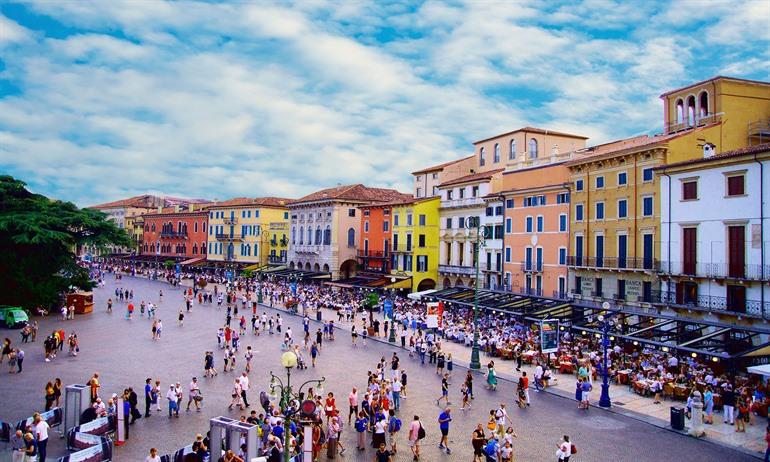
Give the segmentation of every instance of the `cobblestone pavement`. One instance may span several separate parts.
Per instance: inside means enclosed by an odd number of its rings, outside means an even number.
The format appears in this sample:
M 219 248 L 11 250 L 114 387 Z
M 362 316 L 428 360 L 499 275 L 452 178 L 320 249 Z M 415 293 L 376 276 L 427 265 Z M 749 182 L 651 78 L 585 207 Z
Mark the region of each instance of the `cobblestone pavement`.
M 163 387 L 178 380 L 186 387 L 192 376 L 198 376 L 205 399 L 203 412 L 182 413 L 179 419 L 168 419 L 162 412 L 133 424 L 128 444 L 116 449 L 115 460 L 142 462 L 150 447 L 157 447 L 162 455 L 190 443 L 196 433 L 207 431 L 209 418 L 220 415 L 238 418 L 240 411 L 227 412 L 231 384 L 237 373 L 222 373 L 221 350 L 216 349 L 216 328 L 224 321 L 225 311 L 209 305 L 195 306 L 181 327 L 176 322 L 177 312 L 183 308 L 181 288 L 172 288 L 163 283 L 128 277 L 116 282 L 109 276 L 106 287 L 95 291 L 95 311 L 64 322 L 53 316 L 42 321 L 37 342 L 23 346 L 27 354 L 23 375 L 10 375 L 0 366 L 0 419 L 14 422 L 44 407 L 44 382 L 59 376 L 65 384 L 84 383 L 97 370 L 101 375 L 103 396 L 132 385 L 139 392 L 141 409 L 144 403 L 142 389 L 145 378 L 160 379 Z M 440 393 L 440 381 L 433 368 L 411 359 L 401 350 L 402 365 L 409 375 L 408 398 L 403 401 L 399 416 L 407 424 L 416 413 L 428 430 L 422 453 L 425 461 L 471 461 L 470 435 L 477 422 L 485 422 L 489 411 L 506 402 L 518 436 L 515 448 L 517 461 L 553 461 L 558 439 L 564 434 L 570 435 L 578 448 L 578 453 L 571 461 L 739 461 L 756 459 L 742 453 L 687 437 L 622 416 L 597 410 L 579 411 L 572 400 L 546 393 L 532 393 L 532 407 L 521 410 L 513 406 L 513 385 L 503 381 L 494 393 L 483 388 L 484 379 L 480 374 L 475 379 L 476 398 L 470 411 L 459 411 L 459 387 L 464 369 L 456 370 L 450 392 L 453 420 L 450 432 L 451 456 L 438 450 L 439 433 L 436 421 L 440 409 L 435 401 Z M 394 347 L 371 340 L 367 346 L 351 347 L 349 333 L 338 332 L 335 342 L 325 342 L 315 368 L 292 373 L 294 383 L 322 376 L 328 378 L 324 390 L 334 392 L 342 409 L 351 386 L 365 386 L 366 371 L 372 369 L 381 356 L 390 356 Z M 264 335 L 257 337 L 248 334 L 242 338 L 238 369 L 242 371 L 244 346 L 251 345 L 256 353 L 251 374 L 250 402 L 256 403 L 258 391 L 267 388 L 270 370 L 283 374 L 280 364 L 280 337 Z M 141 300 L 158 302 L 158 291 L 165 293 L 157 314 L 164 324 L 163 338 L 157 342 L 151 339 L 151 321 L 138 317 L 138 307 L 133 320 L 125 319 L 125 304 L 116 303 L 112 314 L 106 313 L 106 299 L 114 295 L 116 285 L 134 290 L 134 301 L 137 306 Z M 68 334 L 75 329 L 81 340 L 81 354 L 71 358 L 64 353 L 50 363 L 43 362 L 41 337 L 59 326 Z M 343 443 L 349 450 L 337 460 L 373 461 L 373 451 L 356 452 L 352 425 L 344 428 Z M 208 349 L 216 350 L 216 366 L 220 372 L 216 378 L 202 379 L 203 352 Z M 399 449 L 396 461 L 412 460 L 406 442 L 406 430 L 397 436 Z M 297 339 L 303 330 L 300 318 L 282 313 L 286 326 L 291 326 Z M 48 449 L 51 457 L 66 453 L 62 442 L 53 437 Z M 1 331 L 16 343 L 21 340 L 17 331 Z

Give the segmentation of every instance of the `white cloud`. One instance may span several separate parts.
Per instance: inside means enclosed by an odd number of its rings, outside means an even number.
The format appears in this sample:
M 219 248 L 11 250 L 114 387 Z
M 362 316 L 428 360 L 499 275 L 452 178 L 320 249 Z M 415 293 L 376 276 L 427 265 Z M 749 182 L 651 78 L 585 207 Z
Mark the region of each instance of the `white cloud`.
M 6 44 L 23 42 L 28 40 L 32 37 L 30 31 L 7 17 L 0 14 L 0 47 Z

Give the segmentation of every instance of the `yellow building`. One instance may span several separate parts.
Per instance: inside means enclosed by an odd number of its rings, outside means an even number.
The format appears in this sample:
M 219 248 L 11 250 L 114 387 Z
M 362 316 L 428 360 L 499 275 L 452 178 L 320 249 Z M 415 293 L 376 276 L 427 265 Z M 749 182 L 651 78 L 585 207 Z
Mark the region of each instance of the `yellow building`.
M 125 229 L 132 241 L 133 245 L 131 251 L 138 255 L 141 253 L 141 248 L 143 240 L 144 218 L 141 214 L 134 216 L 125 216 Z
M 723 77 L 718 77 L 663 94 L 665 133 L 651 137 L 643 136 L 618 141 L 581 150 L 582 158 L 569 162 L 571 191 L 570 242 L 568 251 L 569 291 L 578 298 L 600 302 L 606 300 L 631 305 L 660 302 L 658 264 L 661 253 L 661 225 L 660 182 L 653 169 L 666 164 L 685 161 L 736 149 L 760 142 L 770 131 L 770 84 Z
M 212 262 L 220 262 L 224 265 L 233 264 L 251 269 L 257 269 L 272 263 L 285 263 L 288 246 L 289 213 L 286 205 L 290 199 L 267 197 L 265 198 L 237 198 L 217 203 L 209 207 L 208 230 L 208 246 L 207 261 Z
M 421 291 L 436 288 L 438 276 L 439 250 L 439 213 L 440 197 L 429 197 L 392 204 L 392 269 L 391 274 L 404 277 L 411 277 L 412 283 L 412 291 Z

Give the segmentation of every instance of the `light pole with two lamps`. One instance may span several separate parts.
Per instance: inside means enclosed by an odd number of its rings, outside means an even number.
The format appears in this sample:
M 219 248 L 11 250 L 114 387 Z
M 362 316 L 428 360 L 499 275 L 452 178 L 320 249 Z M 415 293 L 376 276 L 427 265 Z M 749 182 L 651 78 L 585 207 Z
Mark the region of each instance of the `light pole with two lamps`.
M 473 305 L 473 323 L 474 333 L 471 359 L 469 369 L 479 370 L 481 367 L 478 340 L 479 335 L 478 328 L 478 299 L 480 270 L 479 265 L 479 257 L 480 249 L 484 246 L 487 230 L 486 226 L 482 225 L 479 217 L 467 217 L 465 226 L 469 230 L 476 229 L 476 235 L 473 244 L 474 257 L 473 260 L 475 271 L 474 304 Z
M 608 349 L 610 342 L 609 334 L 614 324 L 611 319 L 616 313 L 613 312 L 606 315 L 599 315 L 598 318 L 599 327 L 602 332 L 602 345 L 603 349 L 602 362 L 602 373 L 603 377 L 602 388 L 599 404 L 600 407 L 607 408 L 611 408 L 611 401 L 609 393 L 609 366 Z M 606 312 L 610 307 L 609 302 L 602 302 L 602 307 Z
M 301 399 L 302 395 L 302 389 L 309 384 L 315 383 L 319 394 L 322 394 L 322 384 L 325 380 L 325 377 L 318 379 L 309 380 L 300 385 L 295 393 L 291 385 L 290 377 L 292 369 L 297 366 L 298 361 L 296 353 L 289 351 L 282 354 L 281 358 L 281 362 L 286 371 L 287 375 L 285 384 L 281 379 L 270 371 L 271 380 L 269 397 L 274 400 L 280 391 L 280 407 L 284 417 L 284 441 L 283 458 L 284 462 L 289 462 L 291 458 L 291 450 L 290 446 L 291 436 L 291 429 L 290 422 L 293 417 L 299 410 L 291 407 L 291 401 Z
M 390 303 L 390 307 L 389 311 L 390 317 L 390 321 L 389 343 L 395 343 L 396 339 L 395 334 L 395 318 L 394 314 L 395 304 L 395 288 L 391 287 L 391 291 L 390 298 L 385 301 L 383 305 L 384 306 L 388 303 Z M 395 284 L 396 280 L 396 277 L 390 277 L 391 284 Z

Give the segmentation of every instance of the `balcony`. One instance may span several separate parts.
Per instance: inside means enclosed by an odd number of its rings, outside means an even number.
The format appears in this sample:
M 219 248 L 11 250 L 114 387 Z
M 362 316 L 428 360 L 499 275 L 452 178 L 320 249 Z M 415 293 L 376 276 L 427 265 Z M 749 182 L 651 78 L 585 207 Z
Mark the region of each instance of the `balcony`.
M 439 265 L 439 273 L 447 273 L 452 274 L 473 276 L 476 272 L 475 268 L 471 266 L 446 265 L 445 265 Z
M 365 258 L 369 258 L 386 259 L 390 258 L 390 254 L 386 251 L 377 251 L 371 250 L 359 249 L 357 253 L 358 257 Z
M 542 289 L 532 288 L 526 288 L 522 289 L 520 293 L 527 295 L 540 297 L 543 296 L 543 291 Z
M 269 255 L 268 258 L 268 263 L 272 265 L 285 265 L 287 260 L 285 255 L 282 256 L 278 255 Z
M 303 245 L 296 245 L 293 249 L 295 253 L 299 254 L 303 254 L 318 255 L 323 246 L 319 245 Z
M 161 232 L 161 233 L 160 237 L 164 239 L 187 239 L 188 235 L 187 236 L 187 232 L 180 232 L 169 231 L 165 232 Z
M 581 268 L 602 269 L 622 271 L 655 271 L 660 263 L 655 258 L 609 257 L 567 256 L 567 266 L 575 268 Z
M 238 218 L 237 218 L 233 216 L 231 217 L 226 217 L 223 219 L 223 223 L 227 225 L 234 225 L 238 223 Z
M 661 261 L 658 266 L 658 272 L 662 275 L 682 276 L 696 278 L 721 279 L 735 279 L 765 281 L 770 280 L 770 265 L 764 265 L 764 276 L 763 273 L 763 265 L 759 264 L 754 264 L 738 265 L 727 263 L 705 263 L 693 262 Z
M 216 234 L 216 239 L 219 241 L 241 241 L 243 237 L 239 234 L 227 234 L 225 233 L 219 234 L 220 233 Z
M 568 296 L 567 292 L 565 291 L 554 290 L 552 293 L 552 298 L 561 300 L 565 300 L 569 297 Z M 573 290 L 572 293 L 573 293 L 577 292 Z
M 694 123 L 687 120 L 679 121 L 672 121 L 667 124 L 667 129 L 666 133 L 670 134 L 706 125 L 714 122 L 718 120 L 719 114 L 710 113 L 702 116 L 696 116 Z M 684 117 L 688 117 L 686 113 Z
M 232 262 L 237 261 L 237 256 L 235 255 L 225 255 L 223 260 L 227 262 Z
M 728 314 L 737 314 L 766 319 L 770 319 L 770 302 L 765 302 L 763 307 L 762 301 L 754 300 L 732 301 L 723 296 L 699 295 L 691 299 L 683 296 L 678 302 L 676 294 L 672 290 L 671 292 L 654 290 L 651 294 L 651 298 L 648 302 L 679 308 L 694 309 L 704 311 Z
M 440 204 L 440 208 L 453 208 L 470 207 L 481 206 L 486 204 L 485 200 L 479 197 L 472 197 L 468 198 L 457 199 L 447 200 L 442 200 Z
M 542 261 L 532 262 L 534 261 L 521 261 L 521 272 L 532 272 L 539 273 L 543 271 L 543 265 Z

